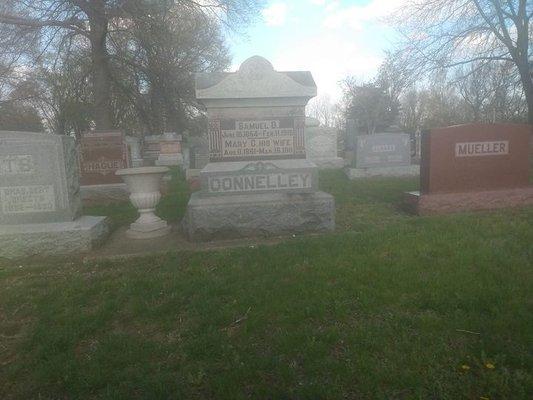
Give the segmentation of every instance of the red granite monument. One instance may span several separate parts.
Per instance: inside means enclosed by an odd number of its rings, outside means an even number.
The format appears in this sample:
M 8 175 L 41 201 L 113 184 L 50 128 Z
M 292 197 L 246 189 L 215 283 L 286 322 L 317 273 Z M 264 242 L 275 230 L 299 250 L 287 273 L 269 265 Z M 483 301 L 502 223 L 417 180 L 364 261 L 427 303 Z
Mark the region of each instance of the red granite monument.
M 127 168 L 129 165 L 129 160 L 127 146 L 124 139 L 124 135 L 120 132 L 95 132 L 83 135 L 80 141 L 80 155 L 81 185 L 122 184 L 122 179 L 114 174 L 118 169 Z
M 430 130 L 422 138 L 420 184 L 420 192 L 406 192 L 406 202 L 410 209 L 418 214 L 434 214 L 524 206 L 533 203 L 533 187 L 529 183 L 530 148 L 533 132 L 533 126 L 517 124 L 468 124 Z

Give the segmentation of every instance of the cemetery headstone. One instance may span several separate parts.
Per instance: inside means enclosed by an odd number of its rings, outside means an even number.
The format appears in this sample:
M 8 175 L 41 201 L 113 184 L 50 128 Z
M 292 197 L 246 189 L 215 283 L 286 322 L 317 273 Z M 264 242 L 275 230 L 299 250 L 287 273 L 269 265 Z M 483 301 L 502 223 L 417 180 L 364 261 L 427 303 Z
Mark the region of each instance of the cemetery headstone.
M 0 257 L 12 258 L 35 255 L 65 254 L 89 250 L 107 234 L 107 227 L 104 217 L 81 216 L 81 206 L 79 180 L 78 157 L 74 138 L 65 136 L 39 133 L 0 131 L 0 243 Z
M 344 160 L 337 155 L 337 129 L 333 128 L 320 126 L 320 123 L 317 119 L 308 117 L 306 119 L 305 138 L 307 158 L 316 164 L 320 168 L 342 168 L 344 165 Z
M 125 141 L 128 147 L 132 167 L 143 167 L 143 162 L 141 148 L 141 142 L 140 138 L 131 136 L 125 136 Z
M 406 194 L 406 200 L 411 209 L 420 214 L 426 214 L 511 207 L 533 204 L 533 188 L 529 184 L 529 144 L 533 131 L 532 125 L 508 124 L 469 124 L 431 130 L 422 136 L 420 191 Z
M 114 174 L 117 170 L 129 167 L 129 162 L 128 151 L 124 135 L 120 132 L 94 132 L 83 135 L 80 140 L 81 185 L 98 185 L 122 183 L 122 179 Z
M 80 139 L 79 151 L 79 155 L 81 174 L 81 197 L 84 204 L 88 205 L 103 204 L 115 202 L 119 202 L 127 200 L 128 194 L 126 186 L 119 177 L 115 175 L 116 171 L 130 166 L 130 153 L 128 147 L 128 141 L 122 133 L 117 131 L 110 131 L 108 132 L 93 132 L 84 134 Z M 136 162 L 140 162 L 137 158 Z
M 160 142 L 162 138 L 162 135 L 147 135 L 144 137 L 143 156 L 144 161 L 148 165 L 154 165 L 159 156 L 160 150 Z
M 202 240 L 220 237 L 291 233 L 307 231 L 325 231 L 334 229 L 334 198 L 330 195 L 317 190 L 317 167 L 305 157 L 305 107 L 308 101 L 316 95 L 316 86 L 310 73 L 301 71 L 279 72 L 264 58 L 256 56 L 245 61 L 237 72 L 197 74 L 196 83 L 196 97 L 206 106 L 209 126 L 209 163 L 201 170 L 201 190 L 193 194 L 189 202 L 185 221 L 189 238 Z
M 346 171 L 350 179 L 364 178 L 375 176 L 415 176 L 419 174 L 419 167 L 416 165 L 411 165 L 411 146 L 409 134 L 399 133 L 378 133 L 370 135 L 365 135 L 357 136 L 356 141 L 355 168 L 350 168 Z
M 155 164 L 159 166 L 174 166 L 183 165 L 183 159 L 181 143 L 182 139 L 182 136 L 175 133 L 164 133 L 160 140 L 159 154 Z

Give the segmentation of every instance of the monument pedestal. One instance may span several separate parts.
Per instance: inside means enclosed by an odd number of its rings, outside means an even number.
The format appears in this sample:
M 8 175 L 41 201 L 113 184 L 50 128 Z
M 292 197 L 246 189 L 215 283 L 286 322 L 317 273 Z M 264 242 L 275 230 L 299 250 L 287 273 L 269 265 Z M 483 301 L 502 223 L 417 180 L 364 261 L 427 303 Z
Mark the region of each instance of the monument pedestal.
M 318 190 L 317 165 L 305 159 L 288 160 L 245 161 L 210 163 L 200 172 L 202 191 L 194 193 L 191 197 L 184 221 L 185 229 L 190 240 L 208 240 L 220 238 L 278 235 L 307 232 L 325 232 L 334 230 L 335 222 L 335 205 L 333 196 Z
M 419 215 L 428 215 L 445 214 L 459 212 L 490 210 L 504 208 L 522 207 L 529 205 L 533 205 L 533 187 L 522 188 L 503 190 L 456 193 L 430 194 L 421 194 L 418 192 L 408 192 L 404 194 L 405 205 L 409 212 Z
M 100 244 L 107 237 L 109 230 L 106 217 L 88 216 L 83 216 L 73 221 L 12 225 L 2 225 L 0 231 L 0 240 L 1 244 L 0 257 L 4 257 L 9 259 L 34 256 L 36 255 L 51 256 L 83 253 L 91 250 Z
M 246 194 L 227 196 L 202 196 L 201 192 L 196 192 L 191 196 L 185 218 L 185 229 L 190 240 L 209 240 L 217 238 L 230 238 L 256 236 L 266 236 L 308 232 L 324 232 L 333 231 L 335 226 L 335 205 L 333 196 L 324 192 L 304 193 L 272 193 Z

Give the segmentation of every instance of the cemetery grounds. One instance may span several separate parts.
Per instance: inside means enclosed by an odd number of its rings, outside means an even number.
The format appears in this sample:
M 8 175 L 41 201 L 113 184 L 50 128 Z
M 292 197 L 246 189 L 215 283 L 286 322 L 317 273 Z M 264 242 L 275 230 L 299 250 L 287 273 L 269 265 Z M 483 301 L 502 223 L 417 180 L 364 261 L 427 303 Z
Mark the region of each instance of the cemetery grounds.
M 533 267 L 533 208 L 415 218 L 400 209 L 403 191 L 416 190 L 418 179 L 379 178 L 350 182 L 339 170 L 320 173 L 321 190 L 335 195 L 337 231 L 333 234 L 294 236 L 273 243 L 231 247 L 213 251 L 179 251 L 122 259 L 91 259 L 79 257 L 0 262 L 0 399 L 478 399 L 528 399 L 533 391 Z M 171 192 L 160 203 L 158 213 L 168 221 L 178 222 L 185 210 L 189 193 L 182 176 L 175 173 Z M 85 208 L 85 213 L 110 216 L 115 228 L 130 223 L 136 215 L 130 204 Z

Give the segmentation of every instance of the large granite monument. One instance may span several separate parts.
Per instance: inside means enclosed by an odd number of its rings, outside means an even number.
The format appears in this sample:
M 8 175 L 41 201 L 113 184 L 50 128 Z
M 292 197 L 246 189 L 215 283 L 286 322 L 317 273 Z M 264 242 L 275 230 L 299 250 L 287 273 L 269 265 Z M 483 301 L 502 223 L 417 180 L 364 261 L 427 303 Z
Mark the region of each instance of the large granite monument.
M 209 126 L 209 163 L 201 171 L 201 190 L 191 195 L 184 223 L 189 237 L 194 240 L 206 240 L 217 238 L 294 233 L 308 231 L 329 231 L 334 229 L 334 198 L 330 195 L 317 190 L 317 166 L 306 158 L 305 147 L 305 107 L 308 101 L 316 95 L 316 86 L 310 72 L 277 72 L 265 58 L 254 56 L 243 63 L 236 73 L 203 73 L 196 76 L 196 97 L 206 106 Z
M 35 255 L 52 255 L 88 251 L 106 235 L 107 227 L 104 217 L 81 216 L 81 207 L 78 162 L 74 138 L 58 135 L 39 133 L 0 131 L 0 243 L 0 257 L 12 258 Z
M 530 154 L 530 143 L 533 138 L 533 126 L 517 124 L 468 124 L 430 130 L 422 136 L 420 191 L 406 193 L 405 201 L 410 210 L 418 214 L 437 214 L 463 211 L 482 210 L 529 205 L 533 204 L 533 186 L 529 184 Z

